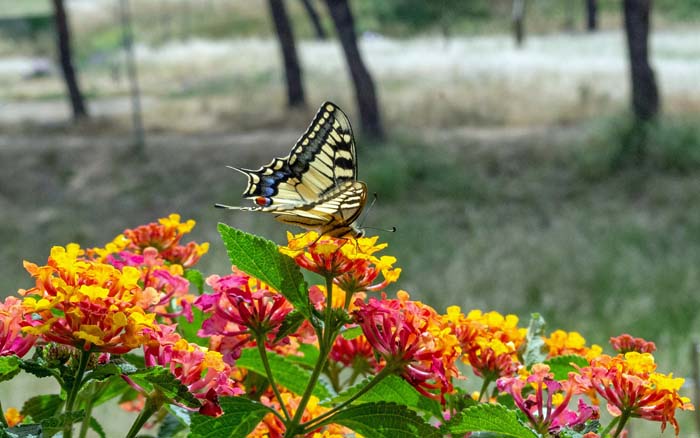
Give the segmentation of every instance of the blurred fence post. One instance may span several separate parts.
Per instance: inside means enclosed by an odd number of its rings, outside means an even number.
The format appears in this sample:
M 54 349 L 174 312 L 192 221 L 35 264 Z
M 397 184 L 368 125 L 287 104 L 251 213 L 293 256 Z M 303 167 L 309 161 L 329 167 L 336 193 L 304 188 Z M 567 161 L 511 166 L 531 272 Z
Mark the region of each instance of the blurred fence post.
M 127 73 L 129 79 L 131 99 L 133 139 L 133 148 L 136 153 L 142 153 L 145 148 L 145 137 L 143 125 L 141 105 L 136 64 L 133 47 L 133 34 L 131 26 L 131 20 L 128 0 L 120 0 L 120 14 L 123 38 L 123 46 L 125 50 Z
M 691 345 L 691 359 L 692 375 L 693 397 L 693 402 L 697 405 L 700 401 L 700 361 L 699 359 L 700 345 L 697 341 L 693 341 Z M 700 410 L 696 407 L 694 414 L 695 423 L 697 432 L 700 434 Z

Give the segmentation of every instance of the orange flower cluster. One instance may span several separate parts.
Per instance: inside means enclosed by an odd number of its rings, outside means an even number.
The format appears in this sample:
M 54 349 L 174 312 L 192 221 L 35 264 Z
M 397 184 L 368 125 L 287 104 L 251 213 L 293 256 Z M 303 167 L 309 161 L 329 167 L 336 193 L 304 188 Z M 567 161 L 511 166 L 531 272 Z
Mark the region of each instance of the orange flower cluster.
M 566 355 L 578 355 L 590 360 L 602 354 L 602 347 L 594 343 L 591 347 L 587 347 L 585 338 L 577 332 L 568 332 L 561 330 L 556 330 L 547 338 L 543 338 L 548 348 L 548 358 Z
M 22 333 L 22 328 L 25 317 L 21 299 L 13 296 L 8 296 L 2 304 L 0 301 L 0 356 L 15 355 L 22 358 L 31 348 L 36 340 L 36 336 L 32 335 L 26 335 Z
M 46 266 L 40 266 L 25 261 L 25 268 L 35 280 L 35 287 L 20 292 L 24 297 L 23 306 L 26 313 L 33 316 L 24 321 L 24 331 L 30 335 L 41 336 L 46 340 L 74 346 L 89 351 L 98 351 L 122 354 L 142 345 L 145 340 L 143 329 L 154 327 L 155 315 L 144 310 L 153 304 L 157 297 L 155 291 L 149 288 L 143 289 L 139 284 L 140 272 L 132 267 L 124 267 L 122 271 L 109 264 L 85 259 L 83 250 L 76 244 L 70 244 L 65 247 L 53 247 Z
M 680 396 L 679 391 L 684 381 L 682 378 L 674 378 L 672 374 L 666 375 L 657 372 L 653 356 L 649 353 L 629 352 L 615 356 L 601 355 L 591 360 L 590 366 L 579 369 L 580 375 L 573 376 L 581 388 L 593 388 L 607 403 L 607 408 L 611 415 L 618 417 L 623 415 L 661 422 L 662 432 L 669 422 L 679 436 L 679 426 L 675 416 L 676 409 L 693 410 L 689 398 Z

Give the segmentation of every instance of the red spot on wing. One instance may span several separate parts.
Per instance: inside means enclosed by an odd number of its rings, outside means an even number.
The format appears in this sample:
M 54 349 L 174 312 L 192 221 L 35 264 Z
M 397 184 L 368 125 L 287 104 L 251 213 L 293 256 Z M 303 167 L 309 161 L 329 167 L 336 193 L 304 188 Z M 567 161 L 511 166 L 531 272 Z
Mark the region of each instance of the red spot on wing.
M 272 202 L 271 198 L 259 196 L 261 197 L 256 197 L 254 202 L 258 205 L 264 207 L 269 206 Z

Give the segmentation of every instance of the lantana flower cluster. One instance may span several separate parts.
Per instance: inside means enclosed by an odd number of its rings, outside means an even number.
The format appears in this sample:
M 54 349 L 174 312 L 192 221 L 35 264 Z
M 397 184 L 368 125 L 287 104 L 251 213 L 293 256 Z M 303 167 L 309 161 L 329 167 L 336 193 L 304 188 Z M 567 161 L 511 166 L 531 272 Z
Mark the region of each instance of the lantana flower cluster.
M 325 283 L 308 286 L 308 301 L 312 318 L 301 321 L 293 304 L 276 288 L 233 266 L 230 273 L 205 278 L 206 291 L 198 295 L 190 281 L 196 264 L 209 248 L 207 243 L 181 242 L 196 224 L 174 215 L 123 232 L 103 247 L 84 250 L 74 243 L 52 249 L 45 265 L 24 262 L 35 285 L 0 303 L 0 356 L 25 356 L 34 345 L 42 347 L 55 343 L 98 356 L 100 365 L 117 359 L 118 355 L 140 349 L 145 367 L 165 367 L 201 404 L 197 412 L 214 418 L 223 414 L 220 397 L 248 397 L 270 408 L 249 437 L 284 437 L 289 424 L 298 426 L 301 435 L 309 437 L 343 437 L 353 432 L 346 427 L 315 421 L 330 416 L 334 409 L 314 395 L 296 393 L 240 364 L 246 348 L 261 352 L 263 368 L 269 368 L 266 355 L 278 355 L 299 361 L 310 348 L 328 357 L 314 372 L 324 375 L 338 393 L 361 377 L 378 379 L 395 374 L 444 410 L 444 420 L 450 417 L 449 401 L 467 378 L 460 370 L 460 361 L 483 383 L 475 401 L 495 402 L 495 396 L 509 397 L 533 430 L 544 436 L 559 436 L 569 429 L 589 438 L 601 437 L 593 426 L 600 416 L 601 402 L 620 425 L 612 434 L 619 437 L 628 418 L 640 418 L 661 423 L 662 430 L 670 424 L 679 436 L 676 411 L 694 409 L 689 400 L 680 395 L 683 379 L 657 372 L 653 357 L 654 343 L 625 334 L 610 340 L 616 354 L 606 355 L 600 345 L 588 345 L 580 333 L 557 330 L 538 339 L 544 347 L 543 362 L 562 357 L 578 357 L 567 376 L 556 375 L 548 363 L 526 363 L 529 334 L 516 316 L 450 306 L 443 313 L 415 299 L 406 291 L 388 292 L 401 274 L 394 257 L 379 254 L 388 246 L 373 238 L 335 238 L 311 232 L 288 236 L 288 243 L 278 251 L 292 258 L 299 267 L 319 275 Z M 153 396 L 126 374 L 122 377 L 141 394 L 131 407 L 145 410 L 140 400 Z M 8 409 L 6 421 L 22 422 L 20 413 Z M 189 327 L 197 315 L 202 326 Z

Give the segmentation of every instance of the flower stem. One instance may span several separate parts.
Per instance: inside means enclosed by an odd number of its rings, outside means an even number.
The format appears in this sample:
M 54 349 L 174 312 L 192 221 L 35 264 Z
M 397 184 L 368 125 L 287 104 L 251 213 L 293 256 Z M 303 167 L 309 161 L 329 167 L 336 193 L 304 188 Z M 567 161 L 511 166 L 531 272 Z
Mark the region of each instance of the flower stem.
M 155 390 L 147 396 L 145 405 L 132 425 L 126 437 L 127 438 L 132 438 L 136 437 L 138 433 L 151 416 L 160 409 L 164 402 L 165 398 L 158 390 Z
M 319 416 L 301 425 L 304 429 L 303 433 L 307 433 L 320 426 L 318 424 L 327 418 L 337 413 L 370 390 L 382 380 L 393 372 L 393 368 L 385 367 L 365 386 L 352 396 L 345 401 Z
M 487 391 L 488 387 L 492 381 L 492 379 L 488 377 L 486 377 L 483 382 L 479 393 L 478 402 L 481 402 L 482 398 Z
M 334 335 L 335 329 L 331 328 L 332 316 L 332 295 L 333 277 L 330 275 L 325 275 L 327 295 L 326 300 L 326 312 L 324 320 L 324 326 L 322 331 L 322 335 L 319 339 L 319 358 L 317 362 L 291 422 L 287 423 L 287 430 L 285 433 L 285 437 L 295 436 L 304 411 L 312 394 L 314 388 L 330 354 L 331 346 L 334 340 Z
M 617 438 L 622 432 L 624 430 L 624 426 L 625 426 L 630 417 L 630 413 L 628 410 L 624 410 L 619 418 L 619 422 L 617 427 L 615 431 L 612 436 L 613 438 Z
M 606 437 L 614 426 L 618 424 L 620 417 L 618 416 L 619 417 L 614 417 L 612 421 L 608 424 L 600 434 L 601 437 Z
M 259 353 L 264 366 L 266 372 L 266 376 L 284 414 L 284 416 L 287 421 L 291 419 L 291 416 L 288 411 L 280 394 L 279 389 L 275 382 L 274 378 L 269 362 L 265 347 L 264 335 L 256 334 L 256 341 Z
M 9 428 L 9 426 L 5 418 L 4 411 L 2 407 L 2 403 L 0 401 L 0 425 L 1 425 L 5 428 Z
M 84 374 L 92 352 L 81 349 L 81 353 L 77 370 L 68 395 L 64 411 L 65 413 L 69 413 L 73 411 L 76 398 L 81 386 Z M 70 421 L 64 426 L 63 435 L 64 438 L 71 438 L 72 434 L 72 421 Z

